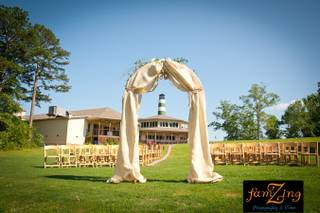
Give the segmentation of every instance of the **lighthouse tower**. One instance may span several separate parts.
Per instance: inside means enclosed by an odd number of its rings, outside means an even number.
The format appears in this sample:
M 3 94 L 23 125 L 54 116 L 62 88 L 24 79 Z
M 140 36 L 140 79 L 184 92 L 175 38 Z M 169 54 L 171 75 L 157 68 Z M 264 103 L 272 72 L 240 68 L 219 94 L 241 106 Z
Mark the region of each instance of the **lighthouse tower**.
M 159 96 L 158 111 L 158 115 L 165 115 L 166 113 L 165 99 L 165 95 L 164 94 L 160 94 Z

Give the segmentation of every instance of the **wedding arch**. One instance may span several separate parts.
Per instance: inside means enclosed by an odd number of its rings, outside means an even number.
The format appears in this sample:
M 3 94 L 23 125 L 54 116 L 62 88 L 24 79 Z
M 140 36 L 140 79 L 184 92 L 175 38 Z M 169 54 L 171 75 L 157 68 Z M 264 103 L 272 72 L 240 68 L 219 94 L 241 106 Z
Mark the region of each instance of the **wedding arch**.
M 128 181 L 144 183 L 146 180 L 140 172 L 139 157 L 139 139 L 138 118 L 137 113 L 140 105 L 142 94 L 153 91 L 156 87 L 160 78 L 168 79 L 179 89 L 189 93 L 189 126 L 188 141 L 190 149 L 191 163 L 191 168 L 187 179 L 189 183 L 203 183 L 216 182 L 222 180 L 222 176 L 217 173 L 213 172 L 213 164 L 211 158 L 209 147 L 206 113 L 205 93 L 199 79 L 192 70 L 185 65 L 167 58 L 159 60 L 153 60 L 135 71 L 127 81 L 122 100 L 122 112 L 120 128 L 120 141 L 114 176 L 107 181 L 111 183 L 119 183 L 123 181 Z

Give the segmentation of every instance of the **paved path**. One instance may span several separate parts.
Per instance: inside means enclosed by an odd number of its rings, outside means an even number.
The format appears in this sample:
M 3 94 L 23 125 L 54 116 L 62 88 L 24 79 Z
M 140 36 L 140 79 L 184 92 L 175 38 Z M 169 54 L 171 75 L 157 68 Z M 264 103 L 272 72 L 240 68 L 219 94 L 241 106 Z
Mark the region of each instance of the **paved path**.
M 155 161 L 151 163 L 146 165 L 147 166 L 152 166 L 157 164 L 165 160 L 166 160 L 166 158 L 170 155 L 173 145 L 174 144 L 170 144 L 165 155 L 160 159 Z

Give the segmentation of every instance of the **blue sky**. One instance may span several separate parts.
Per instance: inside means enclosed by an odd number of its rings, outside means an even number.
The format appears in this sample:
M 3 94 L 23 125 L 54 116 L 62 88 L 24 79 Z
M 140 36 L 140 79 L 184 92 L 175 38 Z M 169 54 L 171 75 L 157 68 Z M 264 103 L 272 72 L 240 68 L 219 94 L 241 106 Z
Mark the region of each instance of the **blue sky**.
M 252 84 L 264 82 L 269 91 L 277 93 L 281 99 L 280 104 L 267 111 L 280 116 L 289 103 L 316 91 L 316 84 L 320 79 L 320 24 L 320 1 L 275 0 L 227 1 L 60 1 L 19 1 L 11 0 L 0 3 L 9 6 L 19 6 L 28 11 L 32 22 L 43 24 L 52 29 L 60 40 L 63 48 L 71 52 L 70 65 L 66 68 L 72 87 L 71 92 L 64 94 L 52 94 L 52 102 L 43 104 L 35 111 L 39 113 L 46 112 L 49 105 L 58 105 L 68 109 L 81 109 L 107 106 L 120 111 L 123 87 L 127 78 L 127 73 L 131 71 L 136 60 L 166 57 L 183 57 L 189 60 L 189 66 L 196 71 L 206 90 L 208 122 L 214 120 L 212 114 L 221 100 L 228 100 L 239 104 L 238 96 L 246 94 Z M 140 117 L 150 116 L 157 113 L 158 93 L 165 93 L 167 101 L 167 114 L 179 118 L 188 119 L 188 103 L 187 94 L 177 90 L 167 81 L 162 81 L 154 92 L 143 96 Z M 224 133 L 210 129 L 209 139 L 222 139 Z M 25 110 L 29 111 L 29 104 L 24 104 Z

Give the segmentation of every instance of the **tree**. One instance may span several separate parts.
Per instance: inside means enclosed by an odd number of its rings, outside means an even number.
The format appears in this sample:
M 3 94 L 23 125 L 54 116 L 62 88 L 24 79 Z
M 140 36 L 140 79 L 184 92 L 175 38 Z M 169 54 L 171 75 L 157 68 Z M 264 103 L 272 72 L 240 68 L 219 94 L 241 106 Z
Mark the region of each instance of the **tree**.
M 211 126 L 216 130 L 220 129 L 226 132 L 227 136 L 224 138 L 227 140 L 251 139 L 254 139 L 255 133 L 255 127 L 253 119 L 253 114 L 245 108 L 243 106 L 239 106 L 235 104 L 231 104 L 230 102 L 226 101 L 221 101 L 219 106 L 217 107 L 217 111 L 212 113 L 217 119 L 208 125 Z
M 68 84 L 69 80 L 65 72 L 64 67 L 69 63 L 68 58 L 70 53 L 63 49 L 62 48 L 59 41 L 51 30 L 42 25 L 37 24 L 32 27 L 31 31 L 30 42 L 29 48 L 28 55 L 29 62 L 27 66 L 29 77 L 25 82 L 27 84 L 31 87 L 29 91 L 28 99 L 31 103 L 29 121 L 29 126 L 32 127 L 33 121 L 33 117 L 34 109 L 35 105 L 39 105 L 40 102 L 43 101 L 47 102 L 51 100 L 48 94 L 44 94 L 45 90 L 46 91 L 52 90 L 56 92 L 65 92 L 69 91 L 70 87 Z
M 305 98 L 302 99 L 306 112 L 306 118 L 305 116 L 306 122 L 307 123 L 308 123 L 310 128 L 310 132 L 309 135 L 312 136 L 320 136 L 320 82 L 318 82 L 318 92 L 310 95 Z
M 266 120 L 265 128 L 264 126 L 266 132 L 265 133 L 269 139 L 275 139 L 280 138 L 280 123 L 277 118 L 277 117 L 273 115 L 269 115 Z
M 39 135 L 35 133 L 34 129 L 28 127 L 27 122 L 21 120 L 15 114 L 22 111 L 19 101 L 31 101 L 34 109 L 34 103 L 39 104 L 40 101 L 46 101 L 51 100 L 49 96 L 42 92 L 52 90 L 59 92 L 67 91 L 69 87 L 67 84 L 68 79 L 63 68 L 68 63 L 67 58 L 69 54 L 60 47 L 59 41 L 50 30 L 41 25 L 33 25 L 29 20 L 27 12 L 17 7 L 12 7 L 0 6 L 0 149 L 7 149 L 29 147 L 39 143 L 40 139 Z
M 240 135 L 239 139 L 248 140 L 255 139 L 256 133 L 256 128 L 254 120 L 254 115 L 251 110 L 248 109 L 244 106 L 240 106 L 239 109 L 239 121 L 240 131 Z
M 25 64 L 27 60 L 26 56 L 27 46 L 28 31 L 31 25 L 28 18 L 28 14 L 20 8 L 16 7 L 10 7 L 0 6 L 0 92 L 6 95 L 6 98 L 1 101 L 8 100 L 12 103 L 18 100 L 24 99 L 26 89 L 23 80 L 25 76 L 26 71 Z M 4 96 L 0 97 L 4 99 Z M 10 98 L 11 100 L 7 99 Z
M 306 110 L 302 102 L 303 101 L 298 100 L 288 106 L 282 118 L 283 123 L 287 125 L 286 129 L 285 134 L 287 138 L 300 137 L 302 137 L 308 135 L 308 129 L 310 129 L 308 124 L 306 122 Z
M 28 13 L 17 7 L 10 7 L 0 6 L 0 148 L 1 150 L 18 148 L 29 147 L 39 143 L 39 135 L 35 133 L 33 129 L 29 129 L 27 123 L 16 117 L 15 113 L 23 111 L 18 101 L 25 100 L 26 96 L 25 93 L 27 89 L 25 83 L 24 85 L 25 75 L 27 70 L 25 66 L 27 61 L 26 52 L 28 43 L 27 41 L 31 24 L 28 18 Z M 29 136 L 33 136 L 33 140 L 31 141 Z
M 262 135 L 261 128 L 262 125 L 265 121 L 266 115 L 264 111 L 263 110 L 268 107 L 272 106 L 278 103 L 279 101 L 279 96 L 274 93 L 267 92 L 266 87 L 265 85 L 253 84 L 250 89 L 249 91 L 249 95 L 245 96 L 241 96 L 240 98 L 243 102 L 245 107 L 249 110 L 253 112 L 255 116 L 256 128 L 256 139 L 260 139 Z
M 208 126 L 212 126 L 215 130 L 221 129 L 224 130 L 227 134 L 226 138 L 224 139 L 231 140 L 235 140 L 240 139 L 240 133 L 239 116 L 240 116 L 239 112 L 240 108 L 237 105 L 229 103 L 228 101 L 221 101 L 219 106 L 217 107 L 217 111 L 212 113 L 216 117 L 216 121 L 211 122 Z
M 211 126 L 216 130 L 220 129 L 224 130 L 228 135 L 224 138 L 228 140 L 243 139 L 259 139 L 263 135 L 261 131 L 261 127 L 267 120 L 268 116 L 263 110 L 266 108 L 275 104 L 279 101 L 279 97 L 273 93 L 268 93 L 264 85 L 253 84 L 249 91 L 249 95 L 245 96 L 240 96 L 240 100 L 242 100 L 242 105 L 231 104 L 230 102 L 226 101 L 222 101 L 218 107 L 216 112 L 213 113 L 216 119 L 208 125 Z
M 289 105 L 282 117 L 282 122 L 286 127 L 285 133 L 287 137 L 309 137 L 320 136 L 320 82 L 318 82 L 318 91 L 308 96 Z

